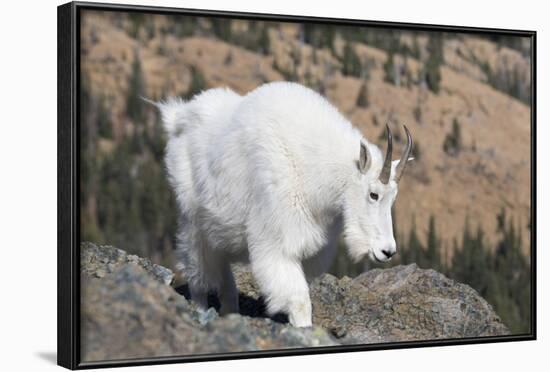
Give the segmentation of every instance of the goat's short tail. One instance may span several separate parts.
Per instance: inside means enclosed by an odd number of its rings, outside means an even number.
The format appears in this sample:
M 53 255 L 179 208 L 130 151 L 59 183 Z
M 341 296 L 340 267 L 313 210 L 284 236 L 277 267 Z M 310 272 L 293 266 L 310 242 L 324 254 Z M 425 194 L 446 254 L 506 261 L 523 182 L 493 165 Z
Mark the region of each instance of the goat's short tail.
M 176 135 L 183 128 L 179 128 L 178 122 L 181 121 L 181 118 L 185 112 L 187 103 L 183 99 L 179 97 L 171 97 L 164 101 L 155 102 L 151 100 L 144 97 L 141 97 L 144 101 L 153 105 L 158 108 L 161 114 L 163 126 L 165 130 L 169 136 Z

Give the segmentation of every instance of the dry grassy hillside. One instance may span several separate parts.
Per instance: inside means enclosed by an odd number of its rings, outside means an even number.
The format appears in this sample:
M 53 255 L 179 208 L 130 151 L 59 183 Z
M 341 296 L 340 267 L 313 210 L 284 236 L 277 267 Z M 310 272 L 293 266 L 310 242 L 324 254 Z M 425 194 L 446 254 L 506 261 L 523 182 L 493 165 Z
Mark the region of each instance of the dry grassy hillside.
M 514 71 L 529 80 L 529 61 L 519 52 L 473 36 L 443 39 L 444 60 L 439 91 L 435 94 L 423 84 L 411 84 L 411 76 L 416 76 L 422 64 L 417 58 L 395 55 L 395 63 L 400 69 L 397 81 L 388 82 L 385 76 L 386 51 L 360 42 L 349 43 L 355 54 L 369 67 L 364 76 L 343 75 L 341 61 L 347 45 L 341 38 L 335 37 L 333 48 L 314 48 L 301 40 L 300 28 L 295 24 L 275 25 L 266 31 L 269 47 L 265 52 L 255 52 L 206 34 L 179 36 L 168 31 L 167 17 L 158 16 L 146 27 L 131 33 L 132 19 L 98 13 L 89 13 L 82 20 L 82 72 L 88 79 L 91 92 L 105 98 L 113 128 L 113 138 L 102 140 L 101 151 L 111 152 L 120 139 L 135 129 L 136 124 L 126 115 L 126 101 L 133 60 L 139 58 L 148 97 L 155 99 L 187 93 L 193 80 L 193 70 L 199 71 L 208 87 L 228 86 L 242 95 L 267 81 L 294 79 L 323 93 L 371 140 L 384 144 L 381 136 L 386 122 L 392 123 L 393 132 L 399 132 L 401 123 L 409 126 L 416 143 L 416 161 L 408 168 L 406 177 L 402 180 L 395 209 L 397 230 L 402 233 L 410 231 L 413 216 L 421 238 L 425 237 L 430 214 L 436 216 L 436 225 L 446 249 L 450 249 L 453 238 L 461 239 L 467 215 L 473 226 L 481 225 L 490 241 L 496 241 L 496 214 L 504 207 L 521 229 L 524 251 L 528 251 L 530 200 L 530 109 L 527 104 L 492 87 L 488 71 Z M 462 147 L 458 153 L 446 152 L 442 149 L 446 138 L 452 131 L 454 121 L 459 124 Z M 426 40 L 419 34 L 415 42 L 420 51 L 419 58 L 426 53 Z M 247 30 L 247 22 L 233 22 L 232 30 Z M 366 89 L 367 102 L 360 102 L 361 89 Z M 397 151 L 401 150 L 402 141 L 397 137 Z

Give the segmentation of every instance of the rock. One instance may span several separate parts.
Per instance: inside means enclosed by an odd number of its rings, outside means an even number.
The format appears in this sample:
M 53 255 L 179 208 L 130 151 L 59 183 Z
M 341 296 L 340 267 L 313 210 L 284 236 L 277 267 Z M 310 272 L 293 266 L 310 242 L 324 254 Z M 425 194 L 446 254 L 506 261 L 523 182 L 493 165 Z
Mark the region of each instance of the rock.
M 80 260 L 81 271 L 88 275 L 99 278 L 104 277 L 107 273 L 111 273 L 117 269 L 129 263 L 132 263 L 140 266 L 157 280 L 168 285 L 172 283 L 174 279 L 174 274 L 171 270 L 159 265 L 153 264 L 150 260 L 127 254 L 125 251 L 111 246 L 100 246 L 87 242 L 81 243 L 81 253 Z
M 201 325 L 205 325 L 207 324 L 214 319 L 218 318 L 218 314 L 214 308 L 212 307 L 211 307 L 206 310 L 208 311 L 199 311 L 198 314 L 198 321 Z
M 364 273 L 353 279 L 346 277 L 339 279 L 329 274 L 324 274 L 310 283 L 310 294 L 313 307 L 313 324 L 318 325 L 328 330 L 344 344 L 386 342 L 508 335 L 509 331 L 487 302 L 472 288 L 464 284 L 458 283 L 433 270 L 424 270 L 414 264 L 405 266 L 397 266 L 387 269 L 375 269 Z M 253 299 L 260 299 L 260 294 L 250 272 L 238 265 L 234 270 L 237 286 Z
M 374 269 L 366 272 L 353 279 L 346 277 L 339 279 L 329 274 L 324 274 L 314 280 L 310 285 L 310 293 L 313 309 L 313 323 L 328 330 L 343 344 L 387 342 L 508 335 L 509 331 L 488 303 L 471 287 L 454 281 L 433 270 L 419 269 L 416 264 L 402 265 L 386 269 Z M 251 298 L 260 299 L 259 291 L 253 280 L 251 273 L 239 265 L 234 270 L 236 281 L 240 290 L 245 289 Z
M 237 265 L 232 268 L 240 291 L 239 301 L 241 313 L 220 317 L 215 309 L 219 306 L 214 295 L 208 299 L 212 307 L 205 311 L 199 310 L 194 303 L 178 293 L 188 293 L 185 286 L 179 288 L 177 293 L 169 284 L 173 277 L 172 272 L 145 259 L 128 255 L 118 248 L 82 243 L 81 248 L 82 358 L 86 361 L 131 358 L 323 346 L 334 345 L 504 335 L 509 333 L 489 304 L 469 286 L 455 282 L 432 270 L 423 270 L 414 265 L 371 270 L 353 279 L 346 277 L 339 279 L 326 273 L 310 283 L 310 291 L 313 307 L 313 328 L 306 329 L 290 327 L 284 314 L 269 319 L 265 313 L 265 306 L 250 272 L 245 266 Z
M 90 276 L 83 270 L 81 274 L 81 353 L 83 361 L 109 360 L 150 356 L 163 356 L 200 351 L 210 352 L 215 350 L 210 343 L 196 344 L 202 339 L 195 332 L 195 321 L 192 317 L 193 308 L 187 301 L 168 286 L 161 283 L 139 265 L 129 263 L 116 266 L 113 271 L 101 278 Z
M 504 335 L 510 333 L 488 303 L 471 287 L 456 282 L 433 270 L 423 270 L 414 265 L 398 266 L 387 269 L 375 269 L 364 273 L 354 279 L 346 278 L 338 279 L 326 273 L 311 284 L 311 294 L 314 310 L 314 323 L 329 329 L 345 329 L 345 335 L 341 342 L 347 342 L 346 338 L 351 338 L 362 343 L 369 343 L 473 337 Z
M 109 246 L 99 246 L 89 243 L 82 243 L 81 248 L 81 351 L 83 361 L 113 360 L 118 359 L 230 352 L 337 345 L 337 341 L 319 326 L 309 329 L 298 329 L 263 317 L 253 318 L 236 314 L 220 318 L 213 307 L 203 312 L 167 284 L 170 271 L 142 258 L 134 259 L 123 251 Z

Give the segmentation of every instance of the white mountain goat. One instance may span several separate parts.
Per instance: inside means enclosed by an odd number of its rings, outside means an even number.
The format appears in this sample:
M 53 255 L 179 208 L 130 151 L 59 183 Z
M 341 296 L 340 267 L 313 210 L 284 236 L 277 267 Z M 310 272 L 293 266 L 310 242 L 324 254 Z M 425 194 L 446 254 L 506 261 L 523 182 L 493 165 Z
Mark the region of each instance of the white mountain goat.
M 371 259 L 382 262 L 390 260 L 397 250 L 392 228 L 391 208 L 398 192 L 398 184 L 412 149 L 412 139 L 406 127 L 407 146 L 400 160 L 392 162 L 392 135 L 387 126 L 387 150 L 385 159 L 378 147 L 370 143 L 324 98 L 312 90 L 295 83 L 277 82 L 263 85 L 243 97 L 226 88 L 209 89 L 187 102 L 175 98 L 155 105 L 160 109 L 165 128 L 169 136 L 165 159 L 170 182 L 175 192 L 180 211 L 181 221 L 177 238 L 177 258 L 189 282 L 191 298 L 206 309 L 208 290 L 218 290 L 222 314 L 238 311 L 238 293 L 230 267 L 232 262 L 249 260 L 252 272 L 266 300 L 268 313 L 286 312 L 292 325 L 302 327 L 312 326 L 312 309 L 307 281 L 328 269 L 335 254 L 338 237 L 343 229 L 349 255 L 357 261 L 366 255 Z

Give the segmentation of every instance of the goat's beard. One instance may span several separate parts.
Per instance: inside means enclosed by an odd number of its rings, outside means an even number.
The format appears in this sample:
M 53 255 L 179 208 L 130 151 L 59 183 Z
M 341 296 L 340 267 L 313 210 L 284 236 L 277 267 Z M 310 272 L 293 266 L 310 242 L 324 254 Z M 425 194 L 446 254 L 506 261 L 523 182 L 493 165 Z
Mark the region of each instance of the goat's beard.
M 366 255 L 368 255 L 370 259 L 373 259 L 373 253 L 369 245 L 364 237 L 360 237 L 355 234 L 351 231 L 347 230 L 348 231 L 344 231 L 344 239 L 346 244 L 348 256 L 349 256 L 355 264 L 363 260 Z
M 360 213 L 367 207 L 359 203 L 346 203 L 344 206 L 344 214 L 343 212 L 344 222 L 343 236 L 346 244 L 348 256 L 351 258 L 354 263 L 360 262 L 367 255 L 373 260 L 374 253 L 372 249 L 375 245 L 373 239 L 372 231 L 375 231 L 373 226 L 369 223 L 368 216 L 365 216 Z

